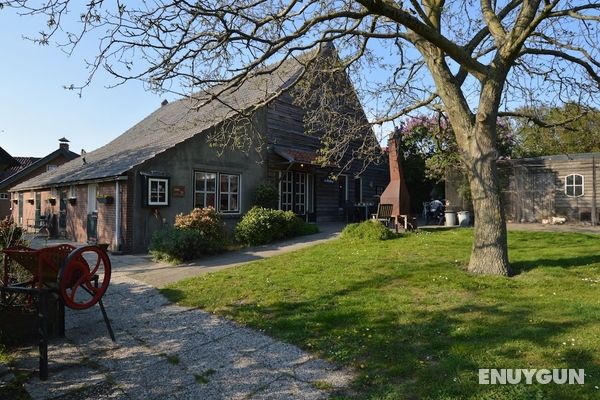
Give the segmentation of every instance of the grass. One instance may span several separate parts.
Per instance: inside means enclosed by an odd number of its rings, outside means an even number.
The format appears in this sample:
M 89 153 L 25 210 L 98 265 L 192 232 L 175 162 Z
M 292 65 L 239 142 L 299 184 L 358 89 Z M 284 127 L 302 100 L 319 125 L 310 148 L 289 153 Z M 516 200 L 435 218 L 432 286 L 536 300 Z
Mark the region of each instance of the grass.
M 197 383 L 203 385 L 203 384 L 207 384 L 210 382 L 209 377 L 215 373 L 216 371 L 212 369 L 209 368 L 201 373 L 202 374 L 194 374 L 194 377 Z
M 173 301 L 222 314 L 357 371 L 357 377 L 351 391 L 338 397 L 377 400 L 408 399 L 575 399 L 598 398 L 600 381 L 600 236 L 582 234 L 515 232 L 509 234 L 510 258 L 517 275 L 511 278 L 470 275 L 466 270 L 473 232 L 467 228 L 433 233 L 410 234 L 387 241 L 359 241 L 337 240 L 296 252 L 251 263 L 241 267 L 182 281 L 162 290 Z M 586 385 L 478 385 L 478 368 L 585 368 Z

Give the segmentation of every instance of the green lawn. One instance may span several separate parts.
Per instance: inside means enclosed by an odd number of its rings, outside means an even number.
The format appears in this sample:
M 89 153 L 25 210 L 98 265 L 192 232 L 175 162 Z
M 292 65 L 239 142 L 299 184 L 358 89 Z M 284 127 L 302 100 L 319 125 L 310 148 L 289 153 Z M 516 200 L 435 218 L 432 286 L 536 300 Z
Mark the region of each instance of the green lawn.
M 163 290 L 171 300 L 224 315 L 331 360 L 353 368 L 360 373 L 351 392 L 339 396 L 361 399 L 570 399 L 600 398 L 600 350 L 600 235 L 511 232 L 509 236 L 510 257 L 518 276 L 510 278 L 473 276 L 463 271 L 469 257 L 472 229 L 458 229 L 444 232 L 411 234 L 383 242 L 356 242 L 337 240 L 300 251 L 180 282 Z M 478 385 L 478 368 L 585 368 L 586 385 Z

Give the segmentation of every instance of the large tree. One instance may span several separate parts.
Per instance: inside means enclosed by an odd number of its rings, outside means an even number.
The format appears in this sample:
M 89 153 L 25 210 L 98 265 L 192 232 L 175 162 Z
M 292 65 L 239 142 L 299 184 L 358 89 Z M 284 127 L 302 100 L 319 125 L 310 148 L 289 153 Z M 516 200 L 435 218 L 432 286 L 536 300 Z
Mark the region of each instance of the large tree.
M 224 90 L 237 86 L 251 74 L 264 72 L 265 65 L 294 57 L 300 52 L 332 41 L 340 54 L 340 61 L 320 70 L 347 70 L 355 81 L 358 97 L 368 109 L 370 120 L 374 125 L 396 120 L 423 107 L 443 110 L 454 131 L 461 161 L 465 166 L 470 184 L 476 221 L 469 271 L 478 273 L 509 275 L 505 219 L 500 200 L 497 168 L 497 117 L 521 115 L 523 103 L 542 100 L 551 103 L 573 101 L 592 104 L 599 88 L 598 23 L 600 16 L 600 2 L 578 0 L 226 0 L 198 1 L 160 0 L 141 2 L 90 0 L 82 3 L 65 0 L 17 0 L 6 3 L 27 13 L 47 15 L 47 28 L 36 40 L 48 44 L 53 36 L 61 35 L 63 45 L 75 46 L 87 37 L 99 38 L 98 58 L 89 61 L 92 74 L 101 66 L 121 80 L 143 79 L 155 90 L 179 90 L 188 93 L 219 82 Z M 324 151 L 323 155 L 337 156 L 351 147 L 341 145 L 326 132 L 323 143 L 333 151 Z

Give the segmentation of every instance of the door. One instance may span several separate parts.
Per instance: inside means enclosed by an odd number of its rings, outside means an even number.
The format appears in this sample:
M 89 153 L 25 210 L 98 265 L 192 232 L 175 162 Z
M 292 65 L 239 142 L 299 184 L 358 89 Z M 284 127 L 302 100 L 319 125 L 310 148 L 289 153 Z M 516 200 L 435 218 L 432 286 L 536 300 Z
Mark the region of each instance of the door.
M 37 192 L 36 191 L 35 198 L 35 220 L 34 222 L 35 226 L 39 228 L 43 225 L 41 219 L 41 193 Z
M 60 190 L 60 195 L 59 202 L 60 200 L 59 209 L 59 221 L 58 226 L 61 233 L 66 230 L 67 218 L 68 191 L 65 187 Z
M 98 220 L 97 205 L 97 184 L 89 184 L 88 187 L 87 210 L 87 238 L 88 242 L 97 242 L 97 224 Z
M 24 197 L 23 193 L 19 193 L 18 196 L 18 225 L 22 227 L 23 225 L 23 210 L 24 206 L 23 201 L 24 201 Z

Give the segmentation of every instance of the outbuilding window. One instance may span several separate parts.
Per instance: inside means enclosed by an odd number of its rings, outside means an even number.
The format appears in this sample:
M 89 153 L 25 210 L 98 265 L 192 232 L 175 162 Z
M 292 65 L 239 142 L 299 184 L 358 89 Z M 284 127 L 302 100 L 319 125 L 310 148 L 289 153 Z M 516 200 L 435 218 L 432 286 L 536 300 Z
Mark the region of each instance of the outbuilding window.
M 570 174 L 565 177 L 565 194 L 570 197 L 578 197 L 583 196 L 584 192 L 584 177 L 579 174 Z
M 165 178 L 148 178 L 148 206 L 164 206 L 168 205 L 168 190 L 169 180 Z
M 9 198 L 9 193 L 4 192 L 0 192 L 0 200 L 8 200 Z

